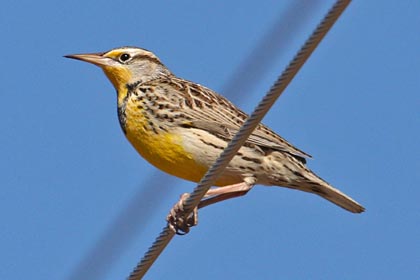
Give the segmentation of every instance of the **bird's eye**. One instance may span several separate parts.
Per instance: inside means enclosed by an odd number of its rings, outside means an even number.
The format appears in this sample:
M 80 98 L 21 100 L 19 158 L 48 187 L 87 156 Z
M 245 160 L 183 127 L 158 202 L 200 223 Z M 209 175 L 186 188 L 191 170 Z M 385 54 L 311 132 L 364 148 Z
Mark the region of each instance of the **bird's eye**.
M 121 62 L 125 62 L 129 60 L 131 57 L 129 54 L 125 53 L 124 53 L 120 55 L 119 59 Z

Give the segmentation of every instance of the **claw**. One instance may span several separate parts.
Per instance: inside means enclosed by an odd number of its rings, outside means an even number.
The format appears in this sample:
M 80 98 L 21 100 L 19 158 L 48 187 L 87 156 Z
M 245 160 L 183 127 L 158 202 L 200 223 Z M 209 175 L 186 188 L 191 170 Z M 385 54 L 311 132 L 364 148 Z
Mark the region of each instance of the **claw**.
M 198 210 L 196 207 L 193 212 L 186 217 L 184 211 L 183 205 L 185 201 L 190 195 L 189 193 L 185 193 L 181 195 L 180 199 L 173 207 L 168 215 L 166 219 L 170 228 L 178 235 L 185 235 L 190 231 L 190 227 L 198 225 Z

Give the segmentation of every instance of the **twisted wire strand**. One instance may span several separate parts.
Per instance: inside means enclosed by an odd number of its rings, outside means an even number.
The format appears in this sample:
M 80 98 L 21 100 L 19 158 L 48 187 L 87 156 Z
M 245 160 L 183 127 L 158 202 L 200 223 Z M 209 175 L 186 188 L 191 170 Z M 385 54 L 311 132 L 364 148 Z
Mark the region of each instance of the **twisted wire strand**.
M 186 214 L 191 213 L 193 209 L 197 206 L 206 193 L 214 183 L 217 178 L 227 166 L 232 159 L 278 98 L 324 37 L 351 1 L 349 0 L 337 0 L 333 6 L 292 60 L 261 101 L 250 116 L 232 139 L 216 161 L 210 168 L 195 188 L 183 206 Z M 133 280 L 141 279 L 146 274 L 148 270 L 176 233 L 167 225 L 160 234 L 130 275 L 128 279 Z

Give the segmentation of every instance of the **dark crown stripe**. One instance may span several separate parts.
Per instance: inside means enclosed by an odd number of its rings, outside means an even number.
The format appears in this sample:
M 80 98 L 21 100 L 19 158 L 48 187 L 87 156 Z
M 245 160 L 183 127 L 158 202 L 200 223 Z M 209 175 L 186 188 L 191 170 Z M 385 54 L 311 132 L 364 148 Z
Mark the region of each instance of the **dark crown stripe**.
M 134 56 L 133 62 L 135 60 L 149 60 L 149 61 L 163 66 L 163 65 L 158 58 L 147 55 L 141 54 Z

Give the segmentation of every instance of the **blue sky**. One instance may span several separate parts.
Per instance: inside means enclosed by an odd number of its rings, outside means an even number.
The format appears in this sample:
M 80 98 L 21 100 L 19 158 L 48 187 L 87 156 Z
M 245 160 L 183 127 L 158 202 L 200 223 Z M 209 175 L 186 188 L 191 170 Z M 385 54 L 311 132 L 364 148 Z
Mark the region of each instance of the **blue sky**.
M 123 135 L 117 121 L 115 91 L 100 70 L 90 65 L 62 58 L 65 54 L 102 51 L 125 45 L 134 45 L 151 50 L 178 76 L 200 83 L 228 96 L 247 112 L 251 111 L 331 5 L 332 1 L 307 2 L 296 15 L 289 16 L 290 2 L 264 1 L 205 1 L 133 1 L 115 2 L 71 1 L 15 1 L 5 0 L 0 11 L 1 63 L 0 160 L 1 187 L 0 200 L 0 279 L 125 279 L 165 224 L 164 218 L 181 193 L 191 191 L 195 184 L 162 174 L 139 157 Z M 415 279 L 420 275 L 420 148 L 420 35 L 420 1 L 356 1 L 351 4 L 263 121 L 298 147 L 314 156 L 307 165 L 322 177 L 364 205 L 368 211 L 360 215 L 351 214 L 313 195 L 274 187 L 256 187 L 246 197 L 218 204 L 200 212 L 200 224 L 187 235 L 175 238 L 148 273 L 146 279 L 391 279 Z M 252 51 L 277 21 L 286 17 L 279 34 L 264 51 Z M 243 66 L 246 58 L 269 64 Z M 228 84 L 233 78 L 246 86 Z

